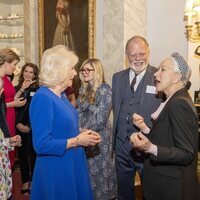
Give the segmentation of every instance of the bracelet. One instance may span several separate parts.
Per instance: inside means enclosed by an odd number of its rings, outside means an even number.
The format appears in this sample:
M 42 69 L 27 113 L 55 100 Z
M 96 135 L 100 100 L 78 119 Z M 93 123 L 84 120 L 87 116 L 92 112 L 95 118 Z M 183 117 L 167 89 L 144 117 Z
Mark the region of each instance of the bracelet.
M 76 140 L 77 146 L 80 146 L 79 141 L 79 137 L 77 135 Z
M 24 91 L 22 89 L 18 90 L 22 93 L 24 93 Z

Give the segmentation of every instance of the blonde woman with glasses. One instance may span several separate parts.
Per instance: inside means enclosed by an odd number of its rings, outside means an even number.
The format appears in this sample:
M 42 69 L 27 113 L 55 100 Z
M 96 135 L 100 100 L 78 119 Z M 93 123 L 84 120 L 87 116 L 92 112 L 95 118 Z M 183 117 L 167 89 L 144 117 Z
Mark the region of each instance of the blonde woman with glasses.
M 111 111 L 112 103 L 112 94 L 110 86 L 105 82 L 104 75 L 103 67 L 100 61 L 95 58 L 85 60 L 80 68 L 80 72 L 79 74 L 81 82 L 81 86 L 77 103 L 78 107 L 80 127 L 82 129 L 90 129 L 99 133 L 102 139 L 102 142 L 92 147 L 86 147 L 86 154 L 88 159 L 89 167 L 89 172 L 93 191 L 95 200 L 107 200 L 112 199 L 116 197 L 116 180 L 113 162 L 111 159 L 111 125 L 109 120 L 109 116 Z

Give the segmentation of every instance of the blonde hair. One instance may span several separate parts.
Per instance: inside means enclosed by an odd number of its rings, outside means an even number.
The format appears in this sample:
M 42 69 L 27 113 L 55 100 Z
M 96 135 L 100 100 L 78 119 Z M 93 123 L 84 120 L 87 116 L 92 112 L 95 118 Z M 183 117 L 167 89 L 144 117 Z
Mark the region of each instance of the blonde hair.
M 42 56 L 41 63 L 41 71 L 39 77 L 41 86 L 42 85 L 44 85 L 51 88 L 55 87 L 57 85 L 64 83 L 65 80 L 68 74 L 69 69 L 77 64 L 78 60 L 78 57 L 64 45 L 58 45 L 46 50 Z
M 80 72 L 86 64 L 87 64 L 91 65 L 94 69 L 94 83 L 92 87 L 92 89 L 88 82 L 84 82 L 83 74 L 79 73 L 79 77 L 81 81 L 83 92 L 84 93 L 81 93 L 79 97 L 82 102 L 85 98 L 88 98 L 89 102 L 90 103 L 94 103 L 95 99 L 96 92 L 98 88 L 101 84 L 105 82 L 104 73 L 103 67 L 99 59 L 95 58 L 90 58 L 92 59 L 88 59 L 83 62 L 80 68 Z
M 15 60 L 17 60 L 19 63 L 20 59 L 19 56 L 12 50 L 8 48 L 3 48 L 5 49 L 0 49 L 0 66 L 4 64 L 6 62 L 11 63 Z

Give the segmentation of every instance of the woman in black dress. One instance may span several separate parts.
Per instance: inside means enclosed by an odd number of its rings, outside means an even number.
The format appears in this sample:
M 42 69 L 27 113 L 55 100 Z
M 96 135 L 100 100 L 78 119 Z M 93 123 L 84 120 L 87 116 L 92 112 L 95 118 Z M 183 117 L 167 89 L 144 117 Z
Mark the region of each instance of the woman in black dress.
M 30 123 L 29 116 L 29 106 L 32 98 L 36 91 L 39 87 L 39 71 L 38 66 L 32 63 L 26 63 L 22 68 L 19 77 L 19 82 L 17 86 L 15 87 L 16 89 L 16 97 L 23 97 L 27 100 L 26 104 L 22 107 L 16 109 L 17 114 L 16 121 L 16 132 L 21 136 L 22 140 L 22 145 L 18 150 L 20 167 L 22 182 L 22 186 L 21 193 L 24 194 L 28 194 L 32 177 L 35 162 L 36 156 L 32 143 L 32 136 Z

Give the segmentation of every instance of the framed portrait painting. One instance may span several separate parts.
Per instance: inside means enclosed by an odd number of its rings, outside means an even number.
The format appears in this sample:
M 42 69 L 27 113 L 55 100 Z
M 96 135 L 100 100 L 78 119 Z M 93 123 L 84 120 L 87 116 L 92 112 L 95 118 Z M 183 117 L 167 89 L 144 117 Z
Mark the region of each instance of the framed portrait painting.
M 39 20 L 39 45 L 40 59 L 43 52 L 47 49 L 53 46 L 60 44 L 66 45 L 70 49 L 76 52 L 81 63 L 84 60 L 89 57 L 94 57 L 95 51 L 95 18 L 96 12 L 95 10 L 96 6 L 95 4 L 96 0 L 38 0 Z
M 41 59 L 41 56 L 45 50 L 53 46 L 60 44 L 66 45 L 69 49 L 74 51 L 79 57 L 79 62 L 76 68 L 77 72 L 81 64 L 86 58 L 94 57 L 95 53 L 95 30 L 96 0 L 38 0 L 38 6 L 39 14 L 38 12 L 39 31 L 38 29 L 39 37 L 39 59 Z M 80 83 L 78 76 L 77 75 L 74 80 L 73 86 L 75 90 L 76 96 Z

